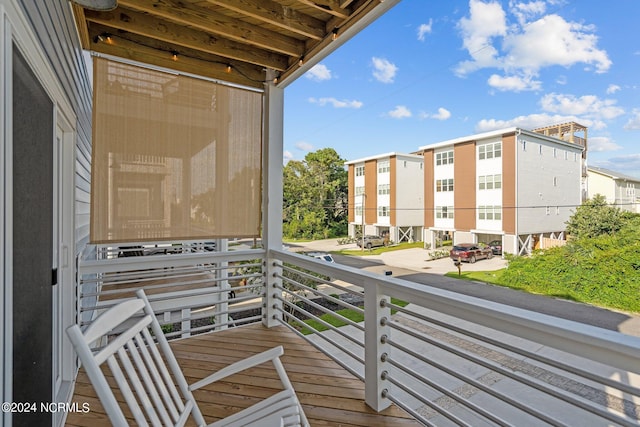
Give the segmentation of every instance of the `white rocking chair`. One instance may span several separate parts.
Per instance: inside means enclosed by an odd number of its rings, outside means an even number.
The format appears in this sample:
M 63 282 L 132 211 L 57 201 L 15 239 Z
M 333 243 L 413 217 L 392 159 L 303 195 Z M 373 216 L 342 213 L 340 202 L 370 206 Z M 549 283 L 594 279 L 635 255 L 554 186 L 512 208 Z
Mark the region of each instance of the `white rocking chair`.
M 205 421 L 191 391 L 223 378 L 272 360 L 285 389 L 210 426 L 309 426 L 308 422 L 290 381 L 279 358 L 283 353 L 283 347 L 279 346 L 235 363 L 189 386 L 163 333 L 150 304 L 143 291 L 138 290 L 136 299 L 127 300 L 111 308 L 98 317 L 83 333 L 77 324 L 68 328 L 67 332 L 87 374 L 113 426 L 127 426 L 131 424 L 126 418 L 100 366 L 106 361 L 137 425 L 143 426 L 183 426 L 191 414 L 199 426 L 206 426 Z M 104 347 L 95 352 L 89 347 L 93 342 L 119 327 L 124 328 L 123 332 Z M 144 316 L 137 314 L 143 309 Z

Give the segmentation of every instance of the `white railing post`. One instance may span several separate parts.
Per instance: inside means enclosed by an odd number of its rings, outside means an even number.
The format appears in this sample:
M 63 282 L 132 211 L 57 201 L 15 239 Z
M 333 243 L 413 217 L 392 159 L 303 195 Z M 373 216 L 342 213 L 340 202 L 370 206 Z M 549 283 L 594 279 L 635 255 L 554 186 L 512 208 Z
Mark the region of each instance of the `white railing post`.
M 263 324 L 268 327 L 279 325 L 276 317 L 281 317 L 281 312 L 276 308 L 281 305 L 281 301 L 275 298 L 276 290 L 274 286 L 281 283 L 281 268 L 276 265 L 276 261 L 271 254 L 271 249 L 282 249 L 283 181 L 282 169 L 283 165 L 283 127 L 284 105 L 284 90 L 276 86 L 274 82 L 277 72 L 268 68 L 265 86 L 264 103 L 263 162 L 263 208 L 262 244 L 265 250 L 265 262 L 262 269 L 265 275 L 266 296 L 263 303 Z
M 276 297 L 279 292 L 278 288 L 282 286 L 282 280 L 280 277 L 282 273 L 282 269 L 277 263 L 275 258 L 273 258 L 267 254 L 265 258 L 263 269 L 265 275 L 264 279 L 266 296 L 263 300 L 263 324 L 268 327 L 276 326 L 280 324 L 278 320 L 282 318 L 282 301 Z
M 382 378 L 388 365 L 383 361 L 390 351 L 390 345 L 384 342 L 383 337 L 389 336 L 390 328 L 382 325 L 382 320 L 390 318 L 390 310 L 387 306 L 382 307 L 380 303 L 384 299 L 389 301 L 389 297 L 382 295 L 380 286 L 372 280 L 364 286 L 364 295 L 365 308 L 364 312 L 365 320 L 365 401 L 373 410 L 382 411 L 391 405 L 390 400 L 383 397 L 384 391 L 389 391 L 390 383 Z
M 215 306 L 215 318 L 214 316 L 215 325 L 222 325 L 220 326 L 215 326 L 214 330 L 220 330 L 227 329 L 228 311 L 228 298 L 230 286 L 228 280 L 228 261 L 223 261 L 216 264 L 217 268 L 216 273 L 217 278 L 222 279 L 217 282 L 220 290 L 224 291 L 217 294 L 218 298 L 217 299 L 218 302 Z M 228 239 L 217 239 L 215 242 L 217 252 L 228 252 Z

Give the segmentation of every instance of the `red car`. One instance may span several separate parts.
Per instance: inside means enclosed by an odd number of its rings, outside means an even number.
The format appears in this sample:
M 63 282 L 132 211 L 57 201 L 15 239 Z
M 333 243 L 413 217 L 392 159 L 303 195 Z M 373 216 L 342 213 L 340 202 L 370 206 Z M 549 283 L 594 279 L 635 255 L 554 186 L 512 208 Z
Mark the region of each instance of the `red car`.
M 474 263 L 479 259 L 490 259 L 493 257 L 493 253 L 491 247 L 486 246 L 482 247 L 477 244 L 471 243 L 463 243 L 459 244 L 456 244 L 450 252 L 450 256 L 454 261 L 458 261 L 458 259 L 465 262 Z

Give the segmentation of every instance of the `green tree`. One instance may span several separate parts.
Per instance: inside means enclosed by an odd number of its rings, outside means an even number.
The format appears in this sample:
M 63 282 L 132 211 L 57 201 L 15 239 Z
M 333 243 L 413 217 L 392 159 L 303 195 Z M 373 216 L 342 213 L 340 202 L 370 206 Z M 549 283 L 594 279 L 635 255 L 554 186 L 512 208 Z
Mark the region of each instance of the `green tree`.
M 621 229 L 628 219 L 629 216 L 622 212 L 618 208 L 608 205 L 604 196 L 600 194 L 596 194 L 593 198 L 586 201 L 580 206 L 576 210 L 567 223 L 567 233 L 574 238 L 591 238 L 606 234 L 612 234 Z
M 344 167 L 344 161 L 333 148 L 325 148 L 307 154 L 303 161 L 292 160 L 288 162 L 283 171 L 283 234 L 289 238 L 327 238 L 346 234 L 347 226 L 347 172 Z

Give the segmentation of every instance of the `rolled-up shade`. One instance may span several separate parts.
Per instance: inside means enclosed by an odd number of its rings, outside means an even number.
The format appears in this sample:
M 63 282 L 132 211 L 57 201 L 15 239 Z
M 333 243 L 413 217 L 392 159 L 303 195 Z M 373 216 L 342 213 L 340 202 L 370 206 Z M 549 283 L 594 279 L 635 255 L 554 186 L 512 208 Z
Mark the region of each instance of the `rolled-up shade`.
M 94 110 L 93 127 L 91 225 L 90 236 L 92 243 L 206 239 L 210 238 L 251 237 L 259 235 L 260 220 L 262 99 L 261 93 L 189 77 L 170 74 L 96 57 L 94 61 Z

